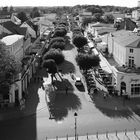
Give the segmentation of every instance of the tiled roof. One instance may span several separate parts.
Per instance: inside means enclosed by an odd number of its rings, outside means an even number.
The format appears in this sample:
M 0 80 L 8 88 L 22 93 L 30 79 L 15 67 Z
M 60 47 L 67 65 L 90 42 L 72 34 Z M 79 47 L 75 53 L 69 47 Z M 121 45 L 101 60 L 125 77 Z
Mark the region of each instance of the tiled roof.
M 28 28 L 22 27 L 21 27 L 15 24 L 11 21 L 5 21 L 7 22 L 0 23 L 2 26 L 3 24 L 3 27 L 7 29 L 14 34 L 24 35 L 25 37 L 27 29 Z
M 138 33 L 133 33 L 132 31 L 122 30 L 118 31 L 112 33 L 112 38 L 113 36 L 114 41 L 123 46 L 128 47 L 140 48 L 140 36 L 138 35 L 136 34 Z
M 27 20 L 26 23 L 34 30 L 35 30 L 34 25 L 30 20 Z

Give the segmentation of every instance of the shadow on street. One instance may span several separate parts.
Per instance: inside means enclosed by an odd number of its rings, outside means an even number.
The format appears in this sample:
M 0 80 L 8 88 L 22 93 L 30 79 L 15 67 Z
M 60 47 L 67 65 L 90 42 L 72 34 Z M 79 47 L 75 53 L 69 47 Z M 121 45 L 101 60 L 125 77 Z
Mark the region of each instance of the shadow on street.
M 62 74 L 67 74 L 71 72 L 74 73 L 75 71 L 75 66 L 73 65 L 74 64 L 69 61 L 65 60 L 59 67 L 59 71 L 60 69 Z
M 81 108 L 81 103 L 79 97 L 74 94 L 73 93 L 73 87 L 70 82 L 66 79 L 63 79 L 65 80 L 61 82 L 59 81 L 55 81 L 55 85 L 57 89 L 54 91 L 54 95 L 53 93 L 50 93 L 51 96 L 52 94 L 56 97 L 52 98 L 50 98 L 50 102 L 48 104 L 50 110 L 51 118 L 56 120 L 57 121 L 63 120 L 68 115 L 68 111 L 73 110 L 77 110 Z M 66 93 L 65 85 L 69 86 L 68 87 L 68 91 Z
M 103 96 L 101 92 L 98 93 L 91 96 L 93 97 L 91 97 L 96 108 L 100 110 L 103 114 L 111 118 L 122 118 L 131 119 L 129 118 L 133 119 L 134 111 L 136 115 L 137 114 L 138 114 L 137 112 L 136 114 L 136 109 L 137 111 L 138 112 L 139 112 L 136 108 L 136 106 L 135 102 L 134 102 L 130 100 L 126 100 L 125 98 L 125 101 L 122 97 L 108 96 L 105 98 Z M 140 116 L 140 113 L 139 114 Z
M 20 113 L 18 112 L 14 115 L 16 115 L 19 117 L 14 119 L 5 121 L 0 124 L 0 139 L 3 140 L 35 140 L 37 139 L 36 124 L 36 116 L 35 111 L 36 113 L 37 106 L 39 102 L 38 90 L 41 86 L 42 85 L 38 82 L 34 83 L 35 82 L 32 82 L 29 87 L 28 90 L 28 95 L 26 101 L 26 107 L 25 109 L 20 111 Z
M 61 93 L 56 93 L 55 98 L 54 100 L 53 100 L 48 103 L 50 110 L 50 112 L 54 120 L 55 119 L 57 121 L 63 120 L 66 116 L 67 118 L 68 112 L 68 111 L 73 110 L 77 110 L 81 108 L 81 104 L 80 99 L 76 95 L 72 93 L 68 93 L 67 95 L 64 93 L 59 92 Z

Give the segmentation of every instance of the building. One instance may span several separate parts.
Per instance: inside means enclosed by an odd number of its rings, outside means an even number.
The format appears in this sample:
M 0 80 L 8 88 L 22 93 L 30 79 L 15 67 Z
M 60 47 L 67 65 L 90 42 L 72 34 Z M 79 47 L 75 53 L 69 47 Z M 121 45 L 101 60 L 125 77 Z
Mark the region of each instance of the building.
M 83 21 L 83 19 L 88 18 L 92 18 L 92 12 L 88 12 L 84 10 L 83 10 L 79 12 L 79 22 L 82 23 Z
M 139 97 L 140 95 L 140 52 L 140 37 L 138 32 L 127 31 L 125 30 L 121 30 L 109 34 L 107 35 L 103 39 L 103 41 L 107 43 L 109 56 L 107 59 L 111 66 L 112 76 L 112 84 L 119 95 L 123 95 L 125 94 L 131 97 Z
M 93 36 L 94 34 L 95 37 L 105 35 L 103 34 L 108 34 L 108 33 L 116 31 L 116 28 L 113 27 L 113 24 L 106 24 L 98 22 L 93 24 L 91 23 L 88 24 L 88 28 L 89 32 L 91 32 Z
M 27 28 L 28 31 L 31 37 L 31 38 L 35 39 L 36 38 L 40 35 L 40 30 L 39 25 L 36 24 L 36 25 L 32 22 L 29 20 L 27 21 L 26 21 L 20 25 L 20 27 L 24 27 Z
M 23 99 L 27 93 L 27 88 L 30 82 L 33 75 L 36 71 L 36 65 L 35 67 L 36 60 L 34 55 L 25 55 L 25 49 L 27 44 L 25 44 L 26 40 L 24 36 L 23 35 L 19 35 L 15 34 L 16 35 L 10 35 L 5 37 L 1 39 L 1 43 L 2 41 L 5 45 L 5 47 L 10 53 L 10 54 L 15 56 L 16 60 L 17 60 L 22 63 L 22 68 L 20 72 L 16 75 L 14 75 L 13 81 L 13 85 L 12 83 L 8 94 L 7 95 L 7 99 L 3 98 L 2 93 L 0 96 L 0 105 L 1 107 L 6 105 L 11 106 L 12 106 L 23 100 Z
M 24 36 L 23 35 L 19 35 L 15 34 L 16 35 L 10 35 L 3 38 L 0 40 L 6 45 L 6 49 L 10 52 L 10 54 L 15 56 L 15 58 L 19 61 L 21 61 L 24 55 L 23 48 L 24 42 L 23 38 L 24 40 Z
M 140 9 L 136 9 L 138 10 L 133 10 L 132 13 L 132 18 L 136 20 L 138 20 L 140 17 Z

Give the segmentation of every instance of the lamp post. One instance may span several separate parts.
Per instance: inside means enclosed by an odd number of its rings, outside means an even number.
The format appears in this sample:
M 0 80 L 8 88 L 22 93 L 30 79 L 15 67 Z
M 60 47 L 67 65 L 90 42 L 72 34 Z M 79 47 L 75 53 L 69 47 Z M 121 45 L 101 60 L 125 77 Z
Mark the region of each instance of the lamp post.
M 75 140 L 77 140 L 77 116 L 78 116 L 76 112 L 74 113 L 75 121 Z

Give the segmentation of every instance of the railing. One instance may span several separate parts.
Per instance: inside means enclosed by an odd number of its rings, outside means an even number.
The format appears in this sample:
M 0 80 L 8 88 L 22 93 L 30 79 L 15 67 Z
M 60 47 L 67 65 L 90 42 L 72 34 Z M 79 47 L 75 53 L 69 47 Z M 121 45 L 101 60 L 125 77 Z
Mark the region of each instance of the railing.
M 89 139 L 94 140 L 99 140 L 101 137 L 105 139 L 103 140 L 113 140 L 117 139 L 120 140 L 124 140 L 124 136 L 126 140 L 126 138 L 129 140 L 131 140 L 133 136 L 133 140 L 135 137 L 135 140 L 140 140 L 140 131 L 137 131 L 135 127 L 134 130 L 130 131 L 129 132 L 126 128 L 124 131 L 120 132 L 116 131 L 112 133 L 113 132 L 110 132 L 106 131 L 105 133 L 101 133 L 101 134 L 97 132 L 96 133 L 96 134 L 91 135 L 90 133 L 90 136 L 87 132 L 86 135 L 82 136 L 78 136 L 78 133 L 76 137 L 77 137 L 76 140 L 81 140 L 79 139 L 84 140 L 91 140 Z M 63 140 L 61 139 L 66 140 L 74 140 L 75 138 L 75 136 L 71 136 L 67 135 L 64 137 L 60 137 L 56 136 L 55 138 L 51 138 L 51 140 L 58 140 L 60 139 Z M 42 140 L 49 140 L 49 138 L 47 137 Z

